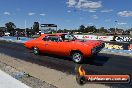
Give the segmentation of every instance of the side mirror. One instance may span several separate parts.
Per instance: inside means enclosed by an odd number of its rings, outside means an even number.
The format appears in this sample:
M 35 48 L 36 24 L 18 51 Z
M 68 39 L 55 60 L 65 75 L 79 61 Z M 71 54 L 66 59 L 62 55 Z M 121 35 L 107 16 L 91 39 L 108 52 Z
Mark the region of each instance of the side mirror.
M 44 38 L 41 40 L 45 41 L 48 39 Z

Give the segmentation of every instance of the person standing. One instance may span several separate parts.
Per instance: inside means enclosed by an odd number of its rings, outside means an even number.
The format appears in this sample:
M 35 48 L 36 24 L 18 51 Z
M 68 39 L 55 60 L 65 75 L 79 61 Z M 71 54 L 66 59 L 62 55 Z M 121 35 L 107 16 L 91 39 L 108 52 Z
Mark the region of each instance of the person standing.
M 17 38 L 18 41 L 19 39 L 19 35 L 17 30 L 15 33 L 15 34 Z

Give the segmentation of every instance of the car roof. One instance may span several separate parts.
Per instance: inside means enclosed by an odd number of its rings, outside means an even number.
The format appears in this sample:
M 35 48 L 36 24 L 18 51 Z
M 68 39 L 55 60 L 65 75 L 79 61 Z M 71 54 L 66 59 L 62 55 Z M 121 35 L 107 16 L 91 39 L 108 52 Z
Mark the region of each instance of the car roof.
M 55 34 L 43 34 L 40 36 L 60 36 L 65 34 L 69 34 L 67 33 L 57 33 Z
M 69 34 L 67 33 L 57 33 L 55 34 L 40 34 L 42 35 L 38 38 L 40 39 L 42 39 L 46 36 L 60 36 L 65 34 Z

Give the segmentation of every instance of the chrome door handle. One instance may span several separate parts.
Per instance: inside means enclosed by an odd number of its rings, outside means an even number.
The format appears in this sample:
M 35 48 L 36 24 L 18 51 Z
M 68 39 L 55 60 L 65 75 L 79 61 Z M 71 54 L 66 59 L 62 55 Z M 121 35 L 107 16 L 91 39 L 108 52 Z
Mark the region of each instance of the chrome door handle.
M 48 44 L 44 44 L 47 46 L 48 46 Z

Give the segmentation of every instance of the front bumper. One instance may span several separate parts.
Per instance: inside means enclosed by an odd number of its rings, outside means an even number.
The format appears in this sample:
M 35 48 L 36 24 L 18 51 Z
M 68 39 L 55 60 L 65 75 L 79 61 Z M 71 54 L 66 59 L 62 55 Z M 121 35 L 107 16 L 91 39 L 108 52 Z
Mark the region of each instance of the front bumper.
M 105 46 L 105 44 L 103 42 L 102 44 L 98 46 L 93 48 L 92 51 L 93 56 L 94 55 L 100 52 Z

